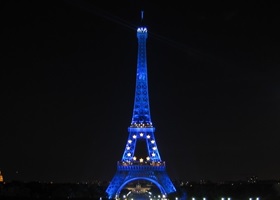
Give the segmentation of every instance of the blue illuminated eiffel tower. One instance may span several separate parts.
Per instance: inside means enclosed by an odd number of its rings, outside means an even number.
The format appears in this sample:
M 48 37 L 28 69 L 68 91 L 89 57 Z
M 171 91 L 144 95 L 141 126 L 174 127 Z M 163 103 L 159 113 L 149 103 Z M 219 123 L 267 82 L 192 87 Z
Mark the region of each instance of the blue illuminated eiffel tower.
M 155 184 L 163 195 L 167 196 L 168 194 L 176 192 L 176 190 L 166 171 L 165 161 L 164 163 L 161 159 L 154 135 L 155 129 L 152 124 L 149 105 L 148 84 L 146 52 L 146 41 L 148 34 L 147 27 L 143 26 L 137 27 L 138 49 L 137 71 L 136 76 L 136 85 L 134 105 L 133 114 L 131 124 L 128 128 L 129 135 L 121 161 L 118 161 L 117 166 L 117 171 L 106 191 L 109 199 L 117 199 L 122 189 L 129 183 L 136 180 L 140 180 L 149 181 Z M 135 153 L 136 147 L 139 141 L 146 142 L 146 154 L 142 157 L 138 158 Z M 143 12 L 141 12 L 141 20 L 143 20 Z

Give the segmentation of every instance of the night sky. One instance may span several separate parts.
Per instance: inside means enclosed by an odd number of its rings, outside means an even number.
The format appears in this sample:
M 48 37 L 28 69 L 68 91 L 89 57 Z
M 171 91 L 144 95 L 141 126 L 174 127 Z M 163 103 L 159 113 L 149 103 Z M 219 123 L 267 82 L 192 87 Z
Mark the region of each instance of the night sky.
M 137 60 L 137 44 L 136 29 L 140 22 L 140 11 L 144 9 L 144 21 L 148 28 L 147 55 L 150 105 L 156 140 L 162 160 L 166 161 L 167 171 L 171 179 L 191 180 L 196 181 L 203 179 L 214 181 L 243 180 L 251 176 L 257 176 L 263 180 L 280 178 L 280 125 L 279 32 L 279 11 L 277 6 L 265 1 L 227 1 L 223 3 L 210 1 L 165 1 L 144 1 L 129 0 L 119 1 L 67 0 L 63 1 L 1 1 L 1 121 L 0 168 L 5 180 L 70 182 L 100 180 L 112 180 L 117 168 L 117 161 L 121 160 L 128 135 L 127 129 L 130 125 L 134 100 L 135 83 Z

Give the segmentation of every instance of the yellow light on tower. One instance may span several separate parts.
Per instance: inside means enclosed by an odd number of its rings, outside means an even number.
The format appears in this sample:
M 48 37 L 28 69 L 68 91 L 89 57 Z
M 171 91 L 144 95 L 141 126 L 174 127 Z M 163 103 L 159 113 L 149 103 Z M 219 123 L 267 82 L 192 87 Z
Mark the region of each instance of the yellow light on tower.
M 141 163 L 145 160 L 143 158 L 140 158 L 140 163 Z
M 134 160 L 138 159 L 134 156 L 133 159 Z

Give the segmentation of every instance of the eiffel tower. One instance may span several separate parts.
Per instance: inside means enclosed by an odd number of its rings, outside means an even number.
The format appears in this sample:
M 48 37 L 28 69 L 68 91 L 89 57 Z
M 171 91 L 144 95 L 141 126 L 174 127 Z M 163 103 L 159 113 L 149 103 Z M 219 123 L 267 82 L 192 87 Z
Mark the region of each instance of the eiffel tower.
M 136 83 L 135 96 L 133 114 L 131 124 L 128 128 L 128 138 L 122 158 L 122 160 L 117 162 L 117 171 L 106 190 L 107 195 L 109 199 L 118 199 L 121 191 L 128 183 L 138 180 L 143 180 L 152 182 L 157 186 L 162 195 L 166 196 L 169 194 L 176 192 L 176 190 L 171 180 L 167 174 L 165 162 L 161 160 L 161 159 L 154 135 L 155 129 L 152 124 L 150 112 L 148 89 L 147 58 L 146 60 L 146 41 L 148 34 L 147 27 L 143 26 L 137 27 L 138 49 L 138 57 L 137 64 Z M 135 153 L 136 147 L 141 141 L 146 143 L 146 154 L 142 157 L 138 158 Z M 143 21 L 143 10 L 141 13 L 141 21 Z

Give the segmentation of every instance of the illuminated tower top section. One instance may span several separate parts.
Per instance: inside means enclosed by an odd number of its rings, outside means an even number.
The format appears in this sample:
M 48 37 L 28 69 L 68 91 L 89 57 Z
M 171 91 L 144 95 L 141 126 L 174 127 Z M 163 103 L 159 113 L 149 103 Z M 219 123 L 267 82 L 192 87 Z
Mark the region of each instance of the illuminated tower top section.
M 151 120 L 149 103 L 148 86 L 147 66 L 146 51 L 146 40 L 148 35 L 148 31 L 146 26 L 141 26 L 137 28 L 138 48 L 137 70 L 136 77 L 136 83 L 135 96 L 133 114 L 132 118 L 131 127 L 152 127 L 152 124 Z M 143 10 L 141 13 L 141 21 L 143 21 Z

